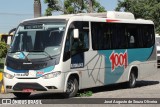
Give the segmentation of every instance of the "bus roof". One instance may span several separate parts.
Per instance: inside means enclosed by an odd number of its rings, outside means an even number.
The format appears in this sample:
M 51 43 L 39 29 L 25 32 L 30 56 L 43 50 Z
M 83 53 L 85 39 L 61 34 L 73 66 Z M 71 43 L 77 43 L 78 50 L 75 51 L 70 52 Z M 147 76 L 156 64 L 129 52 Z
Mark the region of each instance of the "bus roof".
M 50 16 L 39 17 L 37 18 L 29 19 L 22 21 L 22 23 L 26 21 L 42 20 L 55 19 L 71 20 L 75 19 L 74 20 L 78 19 L 76 20 L 91 21 L 105 22 L 120 23 L 133 23 L 148 24 L 154 24 L 153 21 L 149 20 L 139 19 L 135 19 L 134 15 L 132 13 L 128 12 L 121 12 L 111 11 L 107 11 L 109 12 L 99 13 L 84 13 L 72 14 L 66 15 Z

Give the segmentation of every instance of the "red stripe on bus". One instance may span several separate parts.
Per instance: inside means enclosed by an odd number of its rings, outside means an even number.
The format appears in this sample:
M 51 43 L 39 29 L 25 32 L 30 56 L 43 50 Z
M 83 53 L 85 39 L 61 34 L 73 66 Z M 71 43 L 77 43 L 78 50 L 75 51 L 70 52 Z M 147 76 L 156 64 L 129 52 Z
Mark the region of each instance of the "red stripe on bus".
M 118 20 L 106 19 L 106 22 L 118 22 L 120 20 Z

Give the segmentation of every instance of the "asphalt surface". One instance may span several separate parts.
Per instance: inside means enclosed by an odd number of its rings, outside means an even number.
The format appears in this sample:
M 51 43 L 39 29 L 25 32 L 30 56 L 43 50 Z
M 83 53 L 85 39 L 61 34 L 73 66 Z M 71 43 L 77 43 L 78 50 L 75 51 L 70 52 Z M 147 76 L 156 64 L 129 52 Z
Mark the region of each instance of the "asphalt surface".
M 85 103 L 86 99 L 83 99 L 85 98 L 89 99 L 94 98 L 130 98 L 160 98 L 160 69 L 158 69 L 158 72 L 149 77 L 145 78 L 142 81 L 138 81 L 136 87 L 137 88 L 129 89 L 128 89 L 124 83 L 122 84 L 117 84 L 101 87 L 94 88 L 83 90 L 82 89 L 79 93 L 87 92 L 89 91 L 93 92 L 92 96 L 86 97 L 79 97 L 79 96 L 69 99 L 63 99 L 63 96 L 60 94 L 46 93 L 48 94 L 33 94 L 27 99 L 32 100 L 43 100 L 42 102 L 55 104 L 56 103 L 60 103 L 59 105 L 58 105 L 59 107 L 64 106 L 63 104 L 68 103 L 74 103 L 74 101 L 77 103 L 76 106 L 83 106 L 87 107 L 89 105 L 80 105 L 75 101 L 77 100 L 81 100 L 78 98 L 84 98 L 80 101 L 83 101 L 79 103 Z M 4 98 L 3 99 L 7 98 L 16 99 L 16 97 L 12 94 L 0 94 L 0 98 Z M 98 99 L 93 99 L 88 103 L 90 104 L 98 102 Z M 137 105 L 144 107 L 142 106 L 146 107 L 149 105 L 144 104 L 140 105 L 139 104 Z M 65 105 L 67 107 L 68 106 L 75 106 L 75 104 L 68 104 L 70 105 Z M 152 103 L 150 106 L 160 106 L 158 105 L 152 105 Z M 38 107 L 44 106 L 46 105 L 40 105 L 36 107 Z M 106 106 L 104 104 L 100 106 Z M 21 105 L 17 105 L 17 107 L 18 107 Z M 35 104 L 34 107 L 35 107 L 37 106 Z M 112 106 L 116 106 L 114 105 L 109 105 Z M 127 105 L 123 105 L 125 106 L 127 107 Z M 104 99 L 102 99 L 103 102 Z M 115 105 L 120 105 L 118 104 L 117 104 Z M 4 105 L 3 106 L 7 106 L 5 105 Z M 62 102 L 61 104 L 60 102 Z M 30 106 L 32 106 L 31 104 Z M 51 106 L 53 106 L 52 104 Z M 133 106 L 132 104 L 131 106 Z M 0 105 L 1 106 L 3 105 Z

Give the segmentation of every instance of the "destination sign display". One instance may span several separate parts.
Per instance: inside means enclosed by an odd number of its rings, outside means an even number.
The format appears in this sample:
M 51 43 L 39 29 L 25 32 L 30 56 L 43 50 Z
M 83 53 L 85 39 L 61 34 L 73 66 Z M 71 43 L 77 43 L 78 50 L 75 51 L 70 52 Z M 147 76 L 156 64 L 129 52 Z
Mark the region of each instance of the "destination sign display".
M 25 24 L 24 29 L 43 29 L 43 25 L 41 24 L 37 24 L 35 25 L 26 25 Z

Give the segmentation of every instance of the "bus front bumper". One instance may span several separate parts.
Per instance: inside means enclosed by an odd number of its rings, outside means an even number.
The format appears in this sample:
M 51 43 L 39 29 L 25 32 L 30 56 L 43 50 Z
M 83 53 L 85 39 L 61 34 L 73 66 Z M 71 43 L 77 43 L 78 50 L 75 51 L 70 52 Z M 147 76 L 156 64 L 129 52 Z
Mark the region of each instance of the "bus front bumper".
M 23 78 L 19 79 L 15 77 L 13 79 L 9 79 L 5 77 L 3 77 L 4 86 L 5 92 L 9 93 L 18 92 L 26 92 L 39 93 L 43 92 L 44 93 L 52 92 L 53 93 L 63 93 L 64 91 L 64 75 L 63 73 L 57 77 L 49 79 L 44 79 L 41 77 L 37 79 L 24 79 L 26 78 L 22 79 Z

